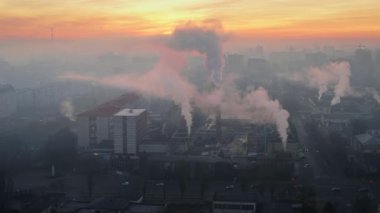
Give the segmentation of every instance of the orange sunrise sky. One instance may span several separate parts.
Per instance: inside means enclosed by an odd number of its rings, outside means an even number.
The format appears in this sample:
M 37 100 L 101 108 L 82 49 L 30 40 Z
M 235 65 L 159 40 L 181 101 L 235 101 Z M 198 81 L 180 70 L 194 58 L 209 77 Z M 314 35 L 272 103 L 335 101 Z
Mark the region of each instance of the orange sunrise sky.
M 321 38 L 325 37 L 336 38 L 368 38 L 377 40 L 380 36 L 380 0 L 320 0 L 316 1 L 304 0 L 243 0 L 239 1 L 231 0 L 210 1 L 198 0 L 187 1 L 183 0 L 168 0 L 164 1 L 150 0 L 67 0 L 63 1 L 51 0 L 0 0 L 0 39 L 19 38 L 23 39 L 50 38 L 50 29 L 54 27 L 54 37 L 63 39 L 119 37 L 124 36 L 148 36 L 169 34 L 178 25 L 187 21 L 201 21 L 211 19 L 220 20 L 225 30 L 242 37 L 251 38 L 259 37 L 272 38 L 284 37 L 289 38 Z

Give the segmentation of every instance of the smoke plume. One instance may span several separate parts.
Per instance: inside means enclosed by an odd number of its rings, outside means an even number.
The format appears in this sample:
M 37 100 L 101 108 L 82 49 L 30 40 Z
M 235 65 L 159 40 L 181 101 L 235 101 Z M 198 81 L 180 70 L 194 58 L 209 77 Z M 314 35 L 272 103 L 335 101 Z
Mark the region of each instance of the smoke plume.
M 84 81 L 90 81 L 108 86 L 131 90 L 147 96 L 152 96 L 172 100 L 181 107 L 181 113 L 185 119 L 188 131 L 189 135 L 190 134 L 192 123 L 192 107 L 190 102 L 194 88 L 179 72 L 185 67 L 186 61 L 183 55 L 177 53 L 167 49 L 163 49 L 163 52 L 159 60 L 152 69 L 143 75 L 129 74 L 113 75 L 105 77 L 100 77 L 89 75 L 80 75 L 73 73 L 67 73 L 61 78 Z
M 162 48 L 160 59 L 153 69 L 144 74 L 138 75 L 125 74 L 102 77 L 69 73 L 61 77 L 68 79 L 97 82 L 101 84 L 125 89 L 134 90 L 144 95 L 159 97 L 172 100 L 181 107 L 181 112 L 186 121 L 189 135 L 191 131 L 193 105 L 199 107 L 205 114 L 214 116 L 217 108 L 224 115 L 254 123 L 264 124 L 268 123 L 275 124 L 279 134 L 283 143 L 284 150 L 286 150 L 287 133 L 289 113 L 283 109 L 277 100 L 272 100 L 264 88 L 251 89 L 242 94 L 236 89 L 235 83 L 231 81 L 225 82 L 221 85 L 224 62 L 222 57 L 221 38 L 217 31 L 209 27 L 199 27 L 188 24 L 177 28 L 168 39 L 168 45 L 170 49 Z M 191 84 L 181 73 L 186 64 L 185 58 L 186 54 L 181 52 L 192 52 L 193 50 L 206 56 L 205 66 L 211 71 L 211 79 L 215 87 L 213 91 L 203 92 L 198 91 L 195 85 Z
M 176 28 L 172 34 L 169 40 L 169 47 L 181 51 L 196 51 L 202 54 L 206 55 L 206 60 L 205 64 L 207 69 L 211 71 L 211 78 L 214 83 L 218 84 L 222 81 L 223 69 L 224 64 L 221 45 L 221 39 L 215 29 L 204 27 L 195 26 L 191 24 L 187 24 L 187 25 Z
M 332 62 L 320 68 L 318 67 L 314 67 L 310 68 L 306 76 L 302 80 L 307 83 L 312 87 L 318 88 L 318 94 L 319 100 L 325 92 L 327 92 L 329 87 L 333 88 L 334 92 L 334 96 L 331 102 L 332 106 L 340 103 L 341 98 L 351 93 L 351 89 L 350 84 L 350 79 L 351 75 L 350 66 L 348 62 Z
M 69 119 L 69 120 L 74 121 L 76 120 L 75 115 L 75 110 L 73 105 L 71 101 L 67 100 L 65 100 L 61 102 L 60 109 L 61 114 Z
M 380 104 L 380 94 L 376 91 L 378 90 L 372 89 L 369 90 L 369 91 L 374 99 L 375 100 Z
M 380 97 L 379 93 L 375 90 L 373 90 L 372 93 L 373 98 L 378 102 L 376 103 L 379 103 L 380 105 Z
M 277 101 L 270 98 L 267 91 L 264 88 L 260 87 L 256 89 L 250 88 L 242 94 L 241 92 L 237 90 L 235 84 L 228 80 L 224 82 L 222 89 L 212 91 L 208 93 L 199 94 L 195 99 L 195 104 L 206 113 L 212 113 L 218 106 L 222 115 L 225 117 L 236 119 L 243 120 L 249 123 L 262 124 L 275 124 L 278 132 L 281 138 L 284 150 L 286 150 L 286 147 L 288 135 L 287 131 L 289 126 L 288 120 L 289 116 L 289 112 L 282 108 L 281 104 Z
M 279 102 L 270 98 L 267 91 L 264 88 L 260 87 L 256 90 L 252 89 L 248 90 L 245 95 L 239 95 L 238 91 L 231 91 L 227 92 L 221 109 L 222 113 L 226 114 L 239 119 L 249 119 L 250 122 L 262 124 L 271 123 L 275 124 L 282 141 L 284 150 L 286 150 L 287 135 L 289 112 L 283 109 Z

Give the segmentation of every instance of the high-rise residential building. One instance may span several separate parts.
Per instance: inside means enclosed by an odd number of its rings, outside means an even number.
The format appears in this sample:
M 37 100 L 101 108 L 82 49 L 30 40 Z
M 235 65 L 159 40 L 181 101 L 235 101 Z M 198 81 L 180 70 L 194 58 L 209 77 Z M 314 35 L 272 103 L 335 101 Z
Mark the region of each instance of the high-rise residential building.
M 4 84 L 0 84 L 0 118 L 10 116 L 11 114 L 15 112 L 16 108 L 15 95 L 15 90 L 11 85 L 7 84 L 3 85 Z
M 259 58 L 249 58 L 246 65 L 246 72 L 251 73 L 266 73 L 268 70 L 268 64 L 266 60 L 267 59 Z
M 262 58 L 264 58 L 264 47 L 260 45 L 257 45 L 255 49 L 255 57 Z
M 351 69 L 352 75 L 351 82 L 353 86 L 358 87 L 366 87 L 371 86 L 371 85 L 376 82 L 373 82 L 374 68 L 374 60 L 373 60 L 371 51 L 368 49 L 366 49 L 361 48 L 356 50 L 353 59 L 351 63 Z
M 239 73 L 243 71 L 245 63 L 245 60 L 244 55 L 238 54 L 228 54 L 227 56 L 226 54 L 226 58 L 225 71 L 228 72 Z

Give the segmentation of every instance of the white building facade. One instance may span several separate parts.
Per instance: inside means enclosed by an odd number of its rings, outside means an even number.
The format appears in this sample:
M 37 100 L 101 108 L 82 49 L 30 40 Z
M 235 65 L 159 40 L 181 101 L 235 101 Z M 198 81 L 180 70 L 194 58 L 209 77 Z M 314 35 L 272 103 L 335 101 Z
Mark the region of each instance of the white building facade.
M 112 145 L 110 148 L 114 154 L 128 154 L 133 155 L 137 154 L 139 143 L 141 143 L 145 133 L 147 124 L 147 111 L 144 109 L 133 109 L 125 108 L 116 112 L 112 111 L 109 113 L 99 113 L 99 115 L 94 114 L 88 115 L 87 114 L 79 115 L 78 120 L 78 145 L 80 150 L 85 150 L 90 151 L 100 144 L 106 141 L 112 141 Z

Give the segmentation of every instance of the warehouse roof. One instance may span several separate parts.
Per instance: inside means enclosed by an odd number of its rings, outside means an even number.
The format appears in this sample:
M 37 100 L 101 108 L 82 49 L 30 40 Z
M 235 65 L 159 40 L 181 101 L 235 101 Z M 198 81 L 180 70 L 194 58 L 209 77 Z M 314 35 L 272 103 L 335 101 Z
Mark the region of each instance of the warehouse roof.
M 141 114 L 147 110 L 143 109 L 134 109 L 126 108 L 114 114 L 116 116 L 137 116 Z
M 137 94 L 133 93 L 126 93 L 114 99 L 87 111 L 83 112 L 78 115 L 80 117 L 93 117 L 110 116 L 114 115 L 114 114 L 119 112 L 124 109 L 126 105 L 132 103 L 136 101 L 140 98 Z

